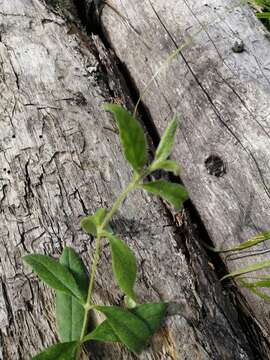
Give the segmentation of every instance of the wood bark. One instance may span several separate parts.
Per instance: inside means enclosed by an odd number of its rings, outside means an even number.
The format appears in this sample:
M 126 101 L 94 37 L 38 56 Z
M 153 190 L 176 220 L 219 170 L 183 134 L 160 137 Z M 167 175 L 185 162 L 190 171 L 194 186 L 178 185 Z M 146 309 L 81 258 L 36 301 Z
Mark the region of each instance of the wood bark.
M 80 230 L 79 222 L 82 217 L 101 207 L 110 207 L 117 195 L 131 177 L 131 173 L 121 154 L 118 136 L 112 118 L 102 110 L 102 104 L 107 101 L 116 101 L 130 107 L 131 101 L 125 82 L 113 59 L 96 36 L 86 36 L 75 24 L 67 23 L 63 17 L 48 8 L 38 0 L 3 0 L 0 5 L 1 29 L 0 54 L 1 58 L 0 139 L 0 265 L 1 269 L 0 298 L 0 359 L 25 360 L 57 341 L 54 311 L 54 296 L 21 261 L 22 256 L 29 253 L 44 253 L 58 258 L 64 245 L 71 245 L 81 254 L 90 269 L 95 242 Z M 206 255 L 199 243 L 199 235 L 187 209 L 177 216 L 178 223 L 162 202 L 142 192 L 137 192 L 128 198 L 112 223 L 113 229 L 126 240 L 136 253 L 139 271 L 139 282 L 136 290 L 141 301 L 151 301 L 166 300 L 174 303 L 164 326 L 154 338 L 150 347 L 140 355 L 131 354 L 119 345 L 92 345 L 85 354 L 85 358 L 98 359 L 229 359 L 258 359 L 267 358 L 267 347 L 254 326 L 245 327 L 242 323 L 238 307 L 228 291 L 222 287 L 209 263 Z M 95 290 L 95 302 L 110 304 L 121 304 L 123 299 L 112 277 L 109 250 L 104 247 Z M 242 320 L 248 319 L 243 313 Z
M 145 88 L 166 58 L 185 42 L 191 39 L 190 43 L 156 78 L 142 101 L 160 135 L 175 110 L 179 114 L 180 124 L 174 156 L 182 166 L 182 179 L 215 247 L 219 249 L 231 248 L 263 231 L 270 230 L 270 131 L 270 49 L 269 34 L 255 16 L 251 8 L 235 0 L 211 0 L 206 2 L 193 0 L 151 1 L 110 0 L 110 6 L 105 6 L 102 15 L 102 24 L 106 39 L 115 52 L 139 92 L 143 92 Z M 235 270 L 260 261 L 269 260 L 269 243 L 265 242 L 254 250 L 244 252 L 239 256 L 223 257 L 229 271 Z M 241 291 L 266 337 L 270 337 L 270 305 L 248 291 Z

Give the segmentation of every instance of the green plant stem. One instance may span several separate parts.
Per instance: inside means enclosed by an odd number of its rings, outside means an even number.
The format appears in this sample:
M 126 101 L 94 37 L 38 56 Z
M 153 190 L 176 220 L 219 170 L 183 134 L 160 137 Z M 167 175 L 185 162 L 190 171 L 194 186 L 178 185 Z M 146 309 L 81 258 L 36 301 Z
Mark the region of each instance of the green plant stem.
M 86 333 L 88 325 L 88 320 L 89 312 L 93 307 L 92 299 L 92 295 L 94 287 L 95 276 L 97 269 L 97 267 L 100 257 L 101 240 L 103 236 L 103 232 L 106 227 L 113 216 L 118 210 L 128 194 L 132 191 L 137 187 L 144 176 L 145 176 L 146 172 L 142 174 L 135 174 L 131 182 L 127 186 L 121 193 L 116 200 L 113 205 L 110 211 L 108 212 L 99 228 L 97 229 L 98 231 L 96 239 L 96 248 L 91 271 L 88 291 L 87 298 L 85 306 L 85 311 L 82 329 L 80 339 L 81 344 Z M 81 346 L 79 346 L 76 356 L 77 360 L 79 359 L 81 350 Z

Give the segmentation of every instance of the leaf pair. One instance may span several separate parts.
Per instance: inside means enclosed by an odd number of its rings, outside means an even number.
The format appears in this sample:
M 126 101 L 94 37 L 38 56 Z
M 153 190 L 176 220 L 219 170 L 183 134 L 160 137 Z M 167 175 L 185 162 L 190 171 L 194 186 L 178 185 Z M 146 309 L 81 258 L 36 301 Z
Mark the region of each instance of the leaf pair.
M 63 252 L 59 263 L 47 256 L 43 255 L 29 255 L 24 257 L 23 260 L 32 267 L 32 268 L 45 283 L 56 290 L 56 313 L 58 329 L 60 337 L 63 342 L 53 346 L 33 358 L 36 360 L 57 360 L 73 360 L 77 349 L 79 345 L 77 341 L 80 339 L 85 312 L 83 305 L 86 300 L 88 288 L 88 276 L 87 271 L 80 257 L 72 248 L 66 247 Z
M 146 164 L 148 158 L 147 153 L 147 146 L 144 131 L 139 122 L 127 111 L 119 105 L 113 104 L 106 104 L 104 108 L 113 114 L 117 123 L 119 130 L 121 143 L 125 157 L 135 172 L 140 173 L 142 169 Z M 173 161 L 167 160 L 167 159 L 171 153 L 174 141 L 177 125 L 176 117 L 175 116 L 167 128 L 161 140 L 156 153 L 154 161 L 150 168 L 153 171 L 159 169 L 163 169 L 167 171 L 171 171 L 178 175 L 179 171 L 179 166 Z
M 126 243 L 115 236 L 113 234 L 108 225 L 106 230 L 102 232 L 102 236 L 108 238 L 110 244 L 112 257 L 112 266 L 115 277 L 120 287 L 123 291 L 128 296 L 135 301 L 136 296 L 133 289 L 136 280 L 137 268 L 136 263 L 136 259 L 133 253 Z M 84 231 L 96 237 L 98 229 L 101 225 L 106 215 L 107 211 L 101 208 L 93 215 L 85 217 L 81 222 L 81 225 Z
M 152 336 L 160 326 L 165 316 L 167 308 L 167 303 L 151 303 L 138 306 L 132 310 L 128 310 L 114 306 L 109 307 L 107 306 L 97 306 L 95 309 L 106 315 L 107 319 L 102 323 L 91 333 L 84 338 L 84 341 L 95 340 L 99 341 L 120 342 L 127 346 L 129 350 L 138 353 L 142 351 L 148 343 Z
M 147 161 L 147 150 L 145 138 L 143 130 L 138 121 L 128 112 L 118 105 L 114 104 L 106 104 L 105 109 L 113 113 L 119 128 L 121 142 L 124 154 L 127 160 L 134 170 L 136 172 L 140 174 Z M 150 173 L 156 170 L 161 169 L 172 172 L 176 175 L 178 175 L 180 171 L 178 164 L 175 161 L 167 160 L 171 153 L 174 142 L 175 135 L 177 127 L 177 121 L 175 116 L 168 126 L 160 142 L 155 155 L 155 159 L 148 169 Z M 171 183 L 164 180 L 160 180 L 147 183 L 141 186 L 142 188 L 151 193 L 159 196 L 167 200 L 178 210 L 182 207 L 183 202 L 188 199 L 188 194 L 184 187 L 176 183 Z
M 81 221 L 81 225 L 85 232 L 96 237 L 97 235 L 98 230 L 102 224 L 107 214 L 107 210 L 103 208 L 100 208 L 92 215 L 87 216 L 82 219 Z M 109 232 L 109 228 L 107 225 L 107 229 Z

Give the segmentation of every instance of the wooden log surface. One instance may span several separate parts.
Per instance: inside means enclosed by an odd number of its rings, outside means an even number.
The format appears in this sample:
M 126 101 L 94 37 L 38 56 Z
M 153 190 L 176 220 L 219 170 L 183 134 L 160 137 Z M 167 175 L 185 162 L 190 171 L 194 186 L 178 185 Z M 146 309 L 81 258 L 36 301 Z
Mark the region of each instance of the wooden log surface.
M 139 92 L 143 92 L 166 58 L 191 37 L 191 42 L 156 78 L 143 99 L 143 103 L 160 135 L 168 123 L 173 112 L 177 112 L 181 120 L 174 157 L 182 166 L 182 179 L 215 247 L 219 249 L 233 247 L 263 231 L 270 229 L 270 79 L 270 47 L 269 34 L 250 8 L 237 0 L 216 0 L 202 1 L 192 0 L 150 1 L 110 0 L 109 5 L 105 6 L 102 13 L 102 26 L 106 39 L 129 74 L 130 79 Z M 266 337 L 270 337 L 270 305 L 248 291 L 241 290 Z M 261 261 L 269 260 L 269 244 L 266 242 L 256 249 L 245 253 L 237 259 L 223 257 L 230 271 Z
M 109 208 L 117 195 L 130 178 L 131 174 L 121 154 L 118 136 L 112 118 L 102 110 L 101 106 L 106 101 L 116 101 L 131 106 L 125 83 L 97 37 L 88 37 L 37 0 L 1 0 L 0 83 L 0 270 L 0 358 L 6 360 L 26 360 L 39 351 L 57 341 L 54 311 L 54 296 L 22 262 L 21 257 L 28 253 L 43 253 L 58 257 L 64 245 L 71 245 L 81 254 L 89 268 L 94 250 L 93 240 L 80 231 L 79 220 L 86 214 L 91 213 L 101 206 Z M 137 292 L 141 301 L 167 300 L 176 303 L 172 310 L 176 315 L 168 317 L 164 326 L 154 339 L 152 346 L 138 357 L 117 345 L 92 347 L 85 358 L 98 359 L 214 359 L 258 359 L 267 358 L 267 347 L 250 327 L 245 328 L 240 321 L 240 313 L 226 290 L 221 287 L 198 240 L 198 234 L 187 212 L 182 212 L 183 223 L 177 224 L 162 202 L 138 191 L 128 198 L 111 226 L 132 246 L 138 259 L 139 277 Z M 123 298 L 111 276 L 111 264 L 108 249 L 104 247 L 95 290 L 95 302 L 110 304 L 121 304 Z M 258 341 L 256 349 L 250 339 Z

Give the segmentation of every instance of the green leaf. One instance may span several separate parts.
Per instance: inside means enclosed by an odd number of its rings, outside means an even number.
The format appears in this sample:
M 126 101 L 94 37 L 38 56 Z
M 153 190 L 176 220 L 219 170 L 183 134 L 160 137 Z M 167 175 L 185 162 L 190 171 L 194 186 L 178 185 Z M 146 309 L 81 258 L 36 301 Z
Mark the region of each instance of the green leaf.
M 32 360 L 75 360 L 76 356 L 76 351 L 80 343 L 76 342 L 66 342 L 64 343 L 59 343 L 53 346 L 48 348 L 44 351 L 37 355 L 32 358 Z
M 146 325 L 144 321 L 129 311 L 115 306 L 107 307 L 109 306 L 96 306 L 95 309 L 105 314 L 108 320 L 110 325 L 123 344 L 124 344 L 132 351 L 136 352 L 140 352 L 146 346 L 148 341 L 151 336 L 151 333 L 148 326 Z
M 259 290 L 255 287 L 251 287 L 250 288 L 249 283 L 246 287 L 244 282 L 241 283 L 243 284 L 239 285 L 244 288 L 247 288 L 256 295 L 267 302 L 270 303 L 270 296 Z
M 121 342 L 121 341 L 115 333 L 110 324 L 108 320 L 105 320 L 99 325 L 89 334 L 84 337 L 83 342 L 86 342 L 91 340 L 107 342 Z
M 28 255 L 23 257 L 23 259 L 27 264 L 31 266 L 33 270 L 39 277 L 43 281 L 52 288 L 63 292 L 76 298 L 81 302 L 84 303 L 84 293 L 82 293 L 75 279 L 72 274 L 67 268 L 50 257 L 43 255 L 36 254 L 34 255 Z
M 139 173 L 146 163 L 147 159 L 147 150 L 146 141 L 143 129 L 138 121 L 128 112 L 124 108 L 119 105 L 113 104 L 106 104 L 104 108 L 112 113 L 116 119 L 120 134 L 120 138 L 124 154 L 126 159 L 134 170 Z
M 219 251 L 220 252 L 230 252 L 243 250 L 257 245 L 261 243 L 270 239 L 270 231 L 266 231 L 266 232 L 261 233 L 256 236 L 255 237 L 244 242 L 232 248 Z
M 111 234 L 107 234 L 110 243 L 112 255 L 112 265 L 114 274 L 117 281 L 120 287 L 123 291 L 128 296 L 136 302 L 136 296 L 133 289 L 136 279 L 137 268 L 136 263 L 136 259 L 133 253 L 126 243 Z
M 150 182 L 142 185 L 141 187 L 149 192 L 159 196 L 165 199 L 171 203 L 174 207 L 177 210 L 181 209 L 183 202 L 188 199 L 188 194 L 186 190 L 182 185 L 175 183 L 168 182 L 164 180 L 158 180 L 156 181 Z
M 140 305 L 131 310 L 132 314 L 133 313 L 144 321 L 147 325 L 151 331 L 152 335 L 156 332 L 161 325 L 163 321 L 169 304 L 161 302 L 159 303 L 148 303 Z
M 179 175 L 180 171 L 180 167 L 179 166 L 175 161 L 171 160 L 160 160 L 153 162 L 151 166 L 150 165 L 150 170 L 153 171 L 160 169 L 171 172 L 173 172 L 175 176 Z
M 263 288 L 261 287 L 266 288 L 270 287 L 270 279 L 269 277 L 267 281 L 267 279 L 254 282 L 249 282 L 241 281 L 240 284 L 241 287 L 250 288 L 259 288 L 257 287 L 261 288 Z
M 238 276 L 241 275 L 252 272 L 270 267 L 270 260 L 264 260 L 266 261 L 259 262 L 251 265 L 244 268 L 242 268 L 228 274 L 221 279 L 221 281 L 227 278 L 233 278 Z
M 171 153 L 174 142 L 175 135 L 177 127 L 177 120 L 175 115 L 172 120 L 169 124 L 165 131 L 163 136 L 162 137 L 158 147 L 156 151 L 155 157 L 155 161 L 157 160 L 159 161 L 166 160 Z
M 260 13 L 256 13 L 256 16 L 261 19 L 270 19 L 270 12 L 264 12 Z
M 56 293 L 56 315 L 59 334 L 62 342 L 66 342 L 70 341 L 79 340 L 82 330 L 85 312 L 84 308 L 74 297 L 58 291 Z M 88 274 L 86 269 L 81 259 L 77 253 L 70 247 L 66 247 L 64 250 L 60 259 L 60 263 L 66 267 L 71 272 L 78 284 L 85 298 L 87 297 L 88 285 Z
M 97 210 L 95 214 L 85 217 L 80 221 L 81 226 L 85 232 L 96 237 L 97 235 L 97 230 L 100 225 L 101 225 L 105 218 L 107 213 L 107 210 L 103 208 L 101 208 Z

